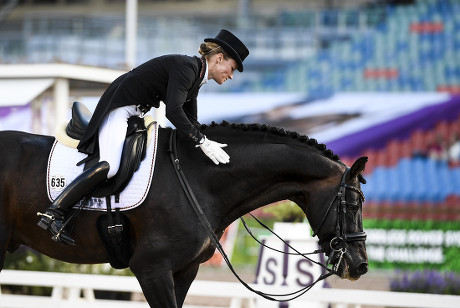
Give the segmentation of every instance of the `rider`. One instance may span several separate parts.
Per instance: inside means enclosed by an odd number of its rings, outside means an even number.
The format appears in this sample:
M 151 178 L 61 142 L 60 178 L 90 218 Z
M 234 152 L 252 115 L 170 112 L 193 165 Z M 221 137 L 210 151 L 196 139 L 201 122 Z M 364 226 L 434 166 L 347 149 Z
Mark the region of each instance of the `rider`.
M 41 218 L 37 225 L 51 232 L 55 241 L 75 246 L 75 242 L 63 228 L 66 213 L 98 184 L 114 176 L 119 168 L 122 150 L 127 129 L 127 119 L 132 116 L 142 116 L 153 107 L 158 108 L 161 100 L 166 106 L 166 117 L 180 132 L 190 137 L 216 165 L 229 163 L 229 156 L 222 148 L 227 145 L 208 140 L 199 130 L 200 125 L 197 119 L 197 96 L 201 85 L 212 79 L 221 85 L 228 79 L 233 79 L 234 70 L 243 71 L 243 62 L 249 53 L 248 49 L 237 37 L 223 28 L 215 38 L 206 38 L 198 50 L 202 58 L 183 55 L 166 55 L 152 59 L 117 78 L 106 90 L 101 97 L 85 133 L 78 146 L 79 151 L 93 156 L 99 150 L 100 159 L 98 163 L 85 171 L 69 184 L 44 213 L 37 213 Z

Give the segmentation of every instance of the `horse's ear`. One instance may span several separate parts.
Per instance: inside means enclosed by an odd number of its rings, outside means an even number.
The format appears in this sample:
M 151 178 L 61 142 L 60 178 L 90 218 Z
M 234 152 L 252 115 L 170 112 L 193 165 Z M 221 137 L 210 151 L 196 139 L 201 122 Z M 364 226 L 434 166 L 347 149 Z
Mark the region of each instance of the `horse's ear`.
M 366 183 L 365 179 L 363 178 L 362 173 L 364 172 L 365 166 L 368 160 L 368 157 L 360 157 L 355 161 L 350 170 L 350 177 L 353 178 L 358 177 L 359 181 L 364 184 Z

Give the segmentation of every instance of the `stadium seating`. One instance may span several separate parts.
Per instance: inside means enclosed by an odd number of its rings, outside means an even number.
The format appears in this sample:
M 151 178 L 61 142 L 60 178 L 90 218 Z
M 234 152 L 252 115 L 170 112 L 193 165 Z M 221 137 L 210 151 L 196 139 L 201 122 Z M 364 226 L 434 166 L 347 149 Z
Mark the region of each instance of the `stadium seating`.
M 419 0 L 414 5 L 400 6 L 388 6 L 385 11 L 386 19 L 379 17 L 374 29 L 367 28 L 367 32 L 355 31 L 348 40 L 340 39 L 330 41 L 327 48 L 320 49 L 314 57 L 279 70 L 270 75 L 263 76 L 261 80 L 254 80 L 250 86 L 246 85 L 243 90 L 288 91 L 305 92 L 314 97 L 336 92 L 377 91 L 435 91 L 460 93 L 460 1 L 437 1 Z M 283 18 L 287 24 L 295 24 L 305 13 L 292 11 L 291 15 L 284 13 Z
M 263 18 L 252 12 L 259 25 L 248 29 L 236 29 L 251 49 L 251 57 L 247 58 L 248 71 L 224 87 L 213 87 L 212 91 L 242 92 L 247 91 L 268 91 L 305 93 L 312 97 L 329 95 L 338 92 L 385 91 L 434 91 L 460 93 L 460 0 L 419 0 L 410 5 L 381 5 L 369 8 L 356 7 L 345 10 L 333 9 L 321 11 L 282 11 L 275 13 L 267 24 L 262 23 Z M 23 61 L 31 63 L 59 61 L 120 68 L 124 60 L 124 38 L 120 30 L 122 16 L 93 17 L 89 16 L 57 16 L 47 17 L 31 14 L 21 23 L 1 29 L 0 55 L 2 64 Z M 203 38 L 203 33 L 214 33 L 215 24 L 206 19 L 139 16 L 138 61 L 143 62 L 154 56 L 167 53 L 191 53 L 190 47 Z M 177 38 L 172 44 L 171 37 Z
M 362 187 L 368 201 L 371 205 L 367 217 L 381 217 L 388 214 L 393 218 L 441 219 L 448 220 L 457 219 L 460 212 L 458 210 L 460 202 L 460 166 L 459 162 L 450 161 L 446 155 L 439 157 L 434 157 L 428 152 L 430 143 L 436 136 L 443 145 L 443 150 L 447 151 L 449 143 L 455 135 L 460 133 L 460 117 L 453 122 L 442 121 L 430 130 L 426 131 L 418 130 L 412 133 L 409 138 L 402 140 L 392 139 L 382 150 L 368 149 L 361 154 L 369 157 L 369 162 L 364 173 L 368 183 Z M 341 157 L 345 163 L 351 164 L 357 157 Z M 391 213 L 400 213 L 394 217 Z M 423 207 L 424 211 L 417 214 Z

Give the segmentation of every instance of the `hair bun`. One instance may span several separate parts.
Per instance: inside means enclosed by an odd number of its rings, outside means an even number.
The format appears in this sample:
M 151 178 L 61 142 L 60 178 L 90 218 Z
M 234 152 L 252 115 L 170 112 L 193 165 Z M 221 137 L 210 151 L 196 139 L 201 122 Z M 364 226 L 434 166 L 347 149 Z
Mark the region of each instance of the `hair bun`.
M 201 42 L 198 52 L 202 55 L 206 55 L 208 53 L 209 49 L 206 43 L 204 41 L 202 44 Z

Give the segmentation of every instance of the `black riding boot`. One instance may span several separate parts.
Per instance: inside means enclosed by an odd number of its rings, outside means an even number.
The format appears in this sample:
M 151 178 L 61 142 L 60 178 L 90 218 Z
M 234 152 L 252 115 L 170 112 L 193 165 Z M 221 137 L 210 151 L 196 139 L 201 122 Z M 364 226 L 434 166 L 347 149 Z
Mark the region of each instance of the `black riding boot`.
M 63 229 L 65 216 L 68 211 L 87 194 L 92 192 L 98 184 L 107 179 L 107 175 L 109 170 L 109 164 L 105 161 L 103 161 L 86 170 L 73 180 L 54 201 L 44 214 L 39 212 L 36 214 L 41 217 L 38 226 L 51 232 L 53 236 L 52 239 L 58 242 L 73 245 L 75 245 L 75 241 L 69 236 L 67 232 Z

